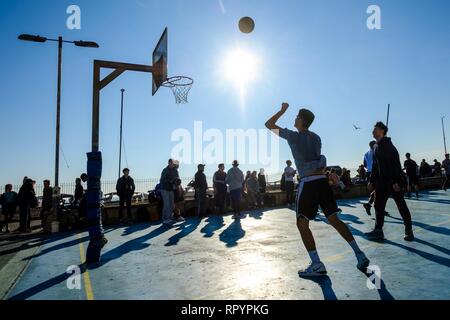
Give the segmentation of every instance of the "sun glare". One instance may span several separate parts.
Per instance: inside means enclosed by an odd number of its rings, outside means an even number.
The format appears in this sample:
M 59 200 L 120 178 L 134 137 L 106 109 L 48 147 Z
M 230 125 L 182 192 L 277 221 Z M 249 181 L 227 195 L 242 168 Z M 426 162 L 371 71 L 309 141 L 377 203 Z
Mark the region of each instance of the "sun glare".
M 234 83 L 239 87 L 241 91 L 249 84 L 254 80 L 257 79 L 258 74 L 258 70 L 259 60 L 256 56 L 249 52 L 241 49 L 235 49 L 229 53 L 225 59 L 225 63 L 224 67 L 227 78 Z

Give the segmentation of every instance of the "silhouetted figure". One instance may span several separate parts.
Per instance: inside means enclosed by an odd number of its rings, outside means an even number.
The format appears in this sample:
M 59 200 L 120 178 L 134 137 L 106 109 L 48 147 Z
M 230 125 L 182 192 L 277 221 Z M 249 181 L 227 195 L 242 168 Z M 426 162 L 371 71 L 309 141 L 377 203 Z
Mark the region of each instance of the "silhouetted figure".
M 195 197 L 197 205 L 197 210 L 196 212 L 198 217 L 203 217 L 206 215 L 207 203 L 207 192 L 208 186 L 205 174 L 204 173 L 205 164 L 199 164 L 197 173 L 195 175 L 194 183 L 195 193 Z
M 265 173 L 263 168 L 261 168 L 259 173 L 258 176 L 258 181 L 260 189 L 260 192 L 264 194 L 266 191 L 267 183 Z
M 233 218 L 238 220 L 241 216 L 240 207 L 240 203 L 242 198 L 242 194 L 244 179 L 244 175 L 242 171 L 238 168 L 239 164 L 237 160 L 234 160 L 231 168 L 228 170 L 226 178 L 226 183 L 229 187 L 230 197 L 232 208 L 234 213 Z
M 53 189 L 50 185 L 50 181 L 48 180 L 44 180 L 43 183 L 44 183 L 43 194 L 40 215 L 41 220 L 44 221 L 45 215 L 51 212 L 51 211 L 53 207 Z
M 123 217 L 123 209 L 125 202 L 127 207 L 127 222 L 130 222 L 131 218 L 131 207 L 132 199 L 135 190 L 135 186 L 133 178 L 129 175 L 130 169 L 126 168 L 122 170 L 123 176 L 118 179 L 116 186 L 117 195 L 119 196 L 119 222 L 122 223 L 124 222 Z
M 13 217 L 13 216 L 16 212 L 17 202 L 18 197 L 16 192 L 12 191 L 12 186 L 11 184 L 7 184 L 6 186 L 5 184 L 5 191 L 0 197 L 0 204 L 2 208 L 2 213 L 4 216 L 4 220 L 1 226 L 0 231 L 1 233 L 3 230 L 3 226 L 5 226 L 5 233 L 9 233 L 9 223 Z
M 37 206 L 37 201 L 34 190 L 33 185 L 33 180 L 27 178 L 24 183 L 21 187 L 18 194 L 18 200 L 20 215 L 20 223 L 19 227 L 15 232 L 24 232 L 28 233 L 31 232 L 31 208 Z
M 220 214 L 224 214 L 225 212 L 225 207 L 227 192 L 226 178 L 227 176 L 226 172 L 224 170 L 224 164 L 219 164 L 218 167 L 218 171 L 215 172 L 213 176 L 213 182 L 214 194 L 215 204 Z

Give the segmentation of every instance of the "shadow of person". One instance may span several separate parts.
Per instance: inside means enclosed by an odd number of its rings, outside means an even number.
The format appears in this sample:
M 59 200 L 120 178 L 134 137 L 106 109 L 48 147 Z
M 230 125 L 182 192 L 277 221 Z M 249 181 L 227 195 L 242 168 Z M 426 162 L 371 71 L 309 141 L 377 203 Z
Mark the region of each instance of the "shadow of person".
M 430 225 L 428 224 L 416 221 L 411 222 L 413 225 L 427 230 L 430 231 L 444 235 L 450 235 L 450 229 L 443 227 Z M 392 221 L 385 221 L 385 223 L 392 223 L 403 224 L 403 219 L 391 216 L 390 218 L 398 221 L 400 222 Z
M 367 272 L 368 271 L 362 273 L 368 278 L 368 280 L 373 283 L 371 284 L 379 285 L 379 288 L 374 289 L 372 290 L 377 290 L 378 294 L 379 294 L 380 300 L 395 300 L 395 299 L 392 295 L 387 289 L 385 284 L 382 278 L 377 278 L 377 280 L 373 281 L 372 280 L 373 273 Z M 373 282 L 377 281 L 378 283 L 376 284 Z
M 244 237 L 245 235 L 245 230 L 242 229 L 242 227 L 240 219 L 235 219 L 219 236 L 220 241 L 224 242 L 228 248 L 232 247 L 237 246 L 238 242 L 238 240 Z
M 251 217 L 258 220 L 261 220 L 264 213 L 262 210 L 258 209 L 256 210 L 254 210 L 249 213 L 249 217 Z
M 382 243 L 388 244 L 404 249 L 408 251 L 416 254 L 426 259 L 439 264 L 443 265 L 447 267 L 450 267 L 450 259 L 436 255 L 427 252 L 411 247 L 385 239 Z M 425 242 L 422 240 L 418 240 L 423 242 Z
M 176 234 L 169 238 L 167 243 L 164 245 L 167 246 L 177 245 L 180 239 L 187 236 L 188 235 L 197 229 L 201 221 L 201 219 L 196 217 L 194 218 L 190 218 L 188 219 L 177 227 L 177 230 L 180 230 L 180 232 Z
M 125 227 L 123 231 L 122 236 L 126 236 L 131 234 L 137 232 L 144 230 L 152 226 L 158 225 L 161 223 L 159 222 L 153 222 L 149 223 L 141 223 L 130 225 Z
M 330 277 L 326 275 L 325 276 L 311 277 L 303 277 L 299 275 L 299 278 L 312 281 L 313 282 L 317 283 L 322 291 L 324 298 L 324 300 L 338 300 L 338 299 L 332 287 L 332 283 Z
M 223 216 L 219 215 L 212 215 L 214 216 L 209 216 L 207 220 L 206 219 L 207 224 L 199 231 L 203 233 L 205 238 L 209 238 L 213 236 L 215 231 L 219 230 L 220 229 L 225 225 Z
M 71 275 L 71 274 L 64 272 L 55 277 L 40 283 L 34 286 L 12 296 L 5 299 L 9 300 L 25 300 L 35 295 L 61 283 L 67 280 Z M 86 270 L 86 264 L 79 264 L 78 267 L 80 270 L 81 276 Z

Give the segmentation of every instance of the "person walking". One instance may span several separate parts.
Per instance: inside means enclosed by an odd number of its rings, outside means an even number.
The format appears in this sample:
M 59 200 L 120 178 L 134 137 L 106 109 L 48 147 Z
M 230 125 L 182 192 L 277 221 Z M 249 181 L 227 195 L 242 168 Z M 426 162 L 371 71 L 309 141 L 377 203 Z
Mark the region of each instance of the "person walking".
M 17 193 L 12 190 L 13 188 L 12 184 L 9 184 L 5 185 L 5 191 L 0 197 L 0 204 L 2 208 L 2 214 L 4 215 L 4 219 L 2 224 L 0 228 L 0 233 L 3 232 L 3 227 L 5 227 L 5 233 L 9 233 L 10 232 L 9 227 L 9 223 L 13 217 L 13 216 L 16 212 L 17 202 Z
M 373 163 L 374 148 L 376 143 L 377 142 L 373 140 L 369 142 L 369 149 L 364 155 L 364 165 L 367 171 L 366 175 L 367 179 L 367 184 L 370 180 L 370 176 L 372 171 Z M 371 213 L 371 208 L 375 200 L 375 193 L 371 191 L 370 196 L 368 202 L 363 204 L 364 209 L 365 208 L 366 212 L 370 217 Z
M 220 215 L 225 213 L 225 207 L 227 192 L 227 186 L 225 182 L 226 181 L 227 173 L 224 171 L 225 167 L 223 163 L 222 163 L 218 165 L 218 171 L 215 172 L 213 176 L 213 183 L 215 203 L 217 209 Z
M 300 178 L 300 183 L 297 194 L 296 203 L 296 208 L 297 226 L 306 249 L 311 260 L 310 264 L 307 268 L 299 270 L 299 276 L 306 277 L 322 276 L 327 274 L 325 266 L 320 259 L 316 247 L 315 241 L 309 226 L 309 221 L 314 219 L 318 212 L 318 207 L 320 206 L 328 221 L 335 229 L 347 242 L 353 250 L 357 261 L 357 268 L 364 271 L 368 266 L 370 261 L 358 246 L 351 232 L 345 223 L 341 221 L 338 215 L 339 210 L 332 190 L 325 175 L 324 170 L 326 167 L 326 159 L 321 153 L 321 141 L 320 137 L 309 129 L 315 118 L 314 114 L 309 110 L 301 108 L 295 120 L 294 125 L 297 131 L 290 130 L 286 128 L 282 129 L 276 123 L 287 110 L 289 107 L 289 103 L 283 103 L 280 110 L 269 119 L 265 124 L 267 128 L 287 141 L 293 155 Z
M 131 222 L 131 212 L 132 198 L 134 194 L 135 190 L 135 186 L 133 178 L 129 174 L 130 170 L 127 168 L 122 169 L 123 176 L 118 179 L 116 186 L 117 195 L 119 196 L 119 222 L 122 223 L 126 222 L 127 223 Z M 123 215 L 123 209 L 126 202 L 127 209 L 127 218 L 124 222 Z
M 412 221 L 410 212 L 405 200 L 402 189 L 404 182 L 404 175 L 401 167 L 399 154 L 392 142 L 386 135 L 388 131 L 388 127 L 383 122 L 377 122 L 374 127 L 373 131 L 373 135 L 377 142 L 374 152 L 374 160 L 372 173 L 368 187 L 370 192 L 375 190 L 376 195 L 375 200 L 376 222 L 373 231 L 366 233 L 368 240 L 376 241 L 384 239 L 383 227 L 385 215 L 384 213 L 387 201 L 391 196 L 396 204 L 404 223 L 405 229 L 404 241 L 413 241 L 414 237 L 412 229 Z
M 166 226 L 171 226 L 175 221 L 173 220 L 174 200 L 175 180 L 179 179 L 178 166 L 178 161 L 176 160 L 169 159 L 167 167 L 164 168 L 161 174 L 160 183 L 161 187 L 160 191 L 163 203 L 162 225 Z
M 228 170 L 226 178 L 226 184 L 229 186 L 230 198 L 233 211 L 233 219 L 237 219 L 241 218 L 240 204 L 242 197 L 242 192 L 244 181 L 244 175 L 242 171 L 238 168 L 239 164 L 238 160 L 234 160 L 232 164 L 232 168 Z

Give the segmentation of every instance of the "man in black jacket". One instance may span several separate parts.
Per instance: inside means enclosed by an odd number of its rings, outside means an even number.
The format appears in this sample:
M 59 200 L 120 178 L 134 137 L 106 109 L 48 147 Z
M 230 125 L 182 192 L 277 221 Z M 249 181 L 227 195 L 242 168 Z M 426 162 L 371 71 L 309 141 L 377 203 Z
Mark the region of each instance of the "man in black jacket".
M 377 142 L 374 151 L 374 160 L 370 182 L 368 186 L 370 192 L 375 191 L 375 200 L 376 222 L 374 230 L 366 234 L 369 240 L 384 240 L 383 230 L 386 203 L 389 197 L 393 198 L 403 219 L 405 227 L 405 233 L 404 240 L 409 241 L 415 240 L 412 230 L 411 214 L 404 199 L 404 195 L 402 189 L 404 185 L 404 175 L 401 167 L 399 153 L 392 143 L 390 138 L 386 137 L 388 129 L 382 122 L 377 122 L 374 127 L 373 135 Z
M 131 221 L 131 201 L 135 190 L 135 186 L 134 181 L 129 175 L 129 168 L 125 168 L 123 171 L 123 176 L 118 179 L 116 186 L 117 195 L 118 195 L 120 199 L 119 216 L 119 220 L 121 224 L 123 221 L 123 209 L 125 202 L 127 205 L 127 221 Z

